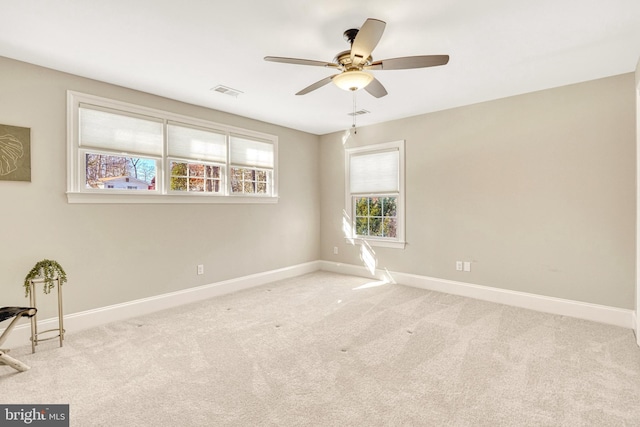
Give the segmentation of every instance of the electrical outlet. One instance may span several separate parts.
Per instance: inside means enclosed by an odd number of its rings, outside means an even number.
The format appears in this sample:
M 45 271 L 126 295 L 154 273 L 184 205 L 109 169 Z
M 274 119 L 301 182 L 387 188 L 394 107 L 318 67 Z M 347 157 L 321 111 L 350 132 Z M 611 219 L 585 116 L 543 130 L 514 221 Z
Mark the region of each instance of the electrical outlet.
M 333 254 L 336 255 L 338 254 L 338 248 L 337 246 L 333 248 Z
M 200 275 L 204 274 L 204 265 L 197 265 L 197 274 Z
M 463 271 L 463 262 L 461 261 L 456 261 L 456 271 Z
M 472 271 L 471 270 L 471 262 L 464 262 L 464 264 L 463 271 L 468 272 Z

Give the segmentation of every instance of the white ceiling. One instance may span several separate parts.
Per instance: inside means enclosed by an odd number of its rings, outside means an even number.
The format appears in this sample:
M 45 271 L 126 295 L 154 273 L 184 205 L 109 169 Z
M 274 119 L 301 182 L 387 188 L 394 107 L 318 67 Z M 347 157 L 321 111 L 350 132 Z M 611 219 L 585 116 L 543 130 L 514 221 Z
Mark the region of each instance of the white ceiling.
M 331 61 L 337 53 L 350 47 L 341 35 L 347 29 L 361 26 L 367 17 L 386 21 L 386 31 L 373 54 L 374 60 L 416 55 L 450 54 L 450 64 L 433 68 L 373 72 L 390 94 L 378 100 L 362 90 L 357 93 L 357 108 L 372 112 L 357 119 L 360 126 L 634 71 L 640 54 L 640 0 L 341 0 L 223 0 L 0 0 L 0 55 L 194 104 L 317 134 L 342 130 L 351 127 L 352 94 L 330 84 L 301 97 L 294 93 L 335 72 L 327 68 L 265 62 L 262 57 L 269 55 Z M 210 90 L 220 84 L 243 92 L 239 97 L 232 97 Z

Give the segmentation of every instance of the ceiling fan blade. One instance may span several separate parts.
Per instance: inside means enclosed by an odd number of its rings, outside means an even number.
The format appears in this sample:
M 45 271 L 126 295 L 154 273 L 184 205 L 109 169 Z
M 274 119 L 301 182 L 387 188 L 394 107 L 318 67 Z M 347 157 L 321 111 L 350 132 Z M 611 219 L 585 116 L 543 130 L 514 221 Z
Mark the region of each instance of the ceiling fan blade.
M 380 40 L 384 31 L 386 24 L 384 21 L 368 18 L 358 32 L 352 44 L 350 57 L 351 57 L 352 64 L 357 65 L 366 61 Z
M 369 70 L 396 70 L 421 68 L 444 65 L 448 63 L 449 59 L 449 55 L 425 55 L 419 56 L 404 57 L 375 61 L 368 66 L 365 66 L 364 69 Z
M 341 66 L 338 64 L 321 61 L 293 58 L 281 57 L 267 56 L 263 58 L 266 61 L 273 62 L 286 63 L 300 65 L 317 66 L 337 68 Z
M 321 87 L 331 82 L 335 75 L 332 75 L 314 83 L 295 94 L 298 95 L 304 95 Z
M 369 93 L 375 97 L 380 98 L 387 95 L 388 93 L 384 87 L 378 80 L 374 78 L 364 89 Z

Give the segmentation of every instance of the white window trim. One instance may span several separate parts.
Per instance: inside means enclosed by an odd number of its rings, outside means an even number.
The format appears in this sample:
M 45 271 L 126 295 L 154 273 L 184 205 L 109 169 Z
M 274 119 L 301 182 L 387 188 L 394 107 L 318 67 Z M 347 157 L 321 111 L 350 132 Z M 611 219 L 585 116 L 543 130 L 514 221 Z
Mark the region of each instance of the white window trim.
M 405 157 L 404 152 L 405 140 L 400 140 L 396 141 L 369 145 L 345 149 L 345 213 L 350 222 L 350 236 L 345 236 L 346 241 L 350 243 L 360 244 L 366 241 L 370 246 L 404 249 L 406 244 L 405 237 Z M 350 192 L 350 160 L 352 155 L 367 153 L 373 153 L 397 149 L 399 153 L 399 190 L 397 196 L 397 239 L 369 237 L 365 238 L 356 235 L 355 230 L 355 222 L 352 197 L 355 195 Z M 373 194 L 356 194 L 366 197 Z M 381 192 L 374 195 L 383 194 L 390 194 L 387 192 Z
M 231 126 L 129 103 L 73 91 L 67 91 L 67 203 L 96 203 L 101 204 L 122 203 L 155 204 L 273 204 L 278 203 L 278 140 L 277 136 Z M 225 186 L 225 194 L 180 193 L 168 190 L 168 166 L 169 158 L 167 149 L 166 128 L 162 159 L 158 159 L 162 166 L 157 169 L 156 182 L 164 182 L 165 194 L 158 191 L 150 191 L 143 194 L 139 191 L 120 190 L 116 192 L 108 192 L 97 190 L 85 189 L 79 168 L 82 163 L 80 156 L 81 149 L 78 144 L 79 132 L 79 104 L 87 104 L 98 107 L 121 111 L 126 114 L 149 116 L 162 119 L 165 123 L 176 122 L 199 127 L 226 134 L 228 139 L 232 134 L 270 142 L 274 147 L 274 160 L 272 178 L 272 195 L 251 195 L 227 193 L 228 170 L 224 178 Z M 229 150 L 227 150 L 227 160 L 226 169 L 230 169 Z

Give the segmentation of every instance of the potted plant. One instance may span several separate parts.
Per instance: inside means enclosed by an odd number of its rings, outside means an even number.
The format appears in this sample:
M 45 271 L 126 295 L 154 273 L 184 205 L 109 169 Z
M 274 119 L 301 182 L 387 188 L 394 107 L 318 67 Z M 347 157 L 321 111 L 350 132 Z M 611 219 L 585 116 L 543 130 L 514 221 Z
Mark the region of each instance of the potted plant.
M 67 281 L 66 273 L 62 267 L 57 261 L 45 259 L 36 263 L 26 276 L 24 282 L 25 292 L 25 296 L 29 296 L 30 286 L 30 281 L 34 279 L 44 279 L 44 293 L 48 294 L 54 286 L 54 279 L 58 278 L 61 285 Z

